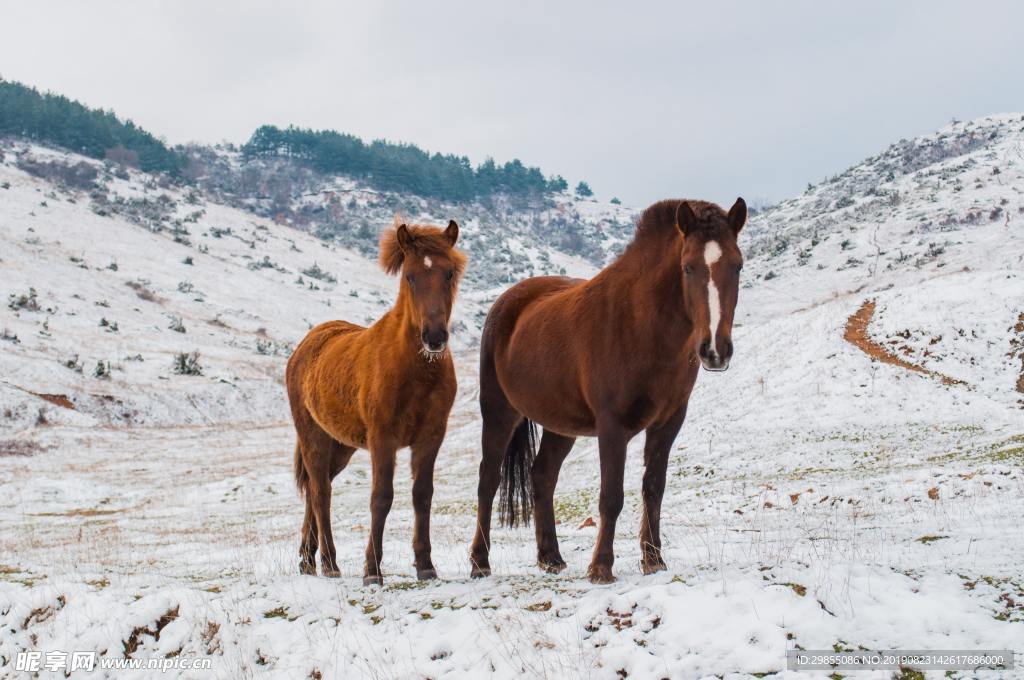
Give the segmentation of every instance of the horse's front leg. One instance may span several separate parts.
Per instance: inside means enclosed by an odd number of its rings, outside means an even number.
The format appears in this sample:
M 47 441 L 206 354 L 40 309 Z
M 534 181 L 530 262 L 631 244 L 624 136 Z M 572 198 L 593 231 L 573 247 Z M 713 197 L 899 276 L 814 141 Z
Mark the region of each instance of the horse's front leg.
M 413 445 L 411 458 L 413 479 L 412 496 L 415 517 L 414 522 L 413 545 L 416 573 L 419 580 L 437 579 L 436 570 L 431 559 L 430 524 L 430 515 L 433 491 L 433 477 L 435 460 L 442 441 L 438 440 L 429 444 Z
M 666 483 L 667 465 L 672 445 L 685 418 L 686 406 L 684 405 L 670 420 L 658 427 L 652 427 L 647 430 L 644 455 L 645 465 L 642 490 L 644 508 L 640 527 L 641 567 L 643 574 L 650 574 L 667 569 L 662 555 L 660 531 L 661 506 Z
M 370 506 L 371 516 L 371 524 L 369 540 L 366 551 L 363 585 L 383 585 L 383 578 L 381 570 L 383 536 L 386 519 L 392 505 L 394 493 L 393 487 L 396 447 L 388 445 L 371 445 L 372 485 Z
M 623 506 L 624 498 L 624 469 L 628 437 L 624 429 L 617 423 L 611 423 L 603 426 L 599 424 L 598 433 L 601 476 L 601 487 L 599 501 L 600 524 L 598 537 L 588 571 L 588 576 L 591 582 L 597 584 L 610 583 L 615 580 L 612 571 L 614 560 L 614 550 L 613 545 L 616 522 Z

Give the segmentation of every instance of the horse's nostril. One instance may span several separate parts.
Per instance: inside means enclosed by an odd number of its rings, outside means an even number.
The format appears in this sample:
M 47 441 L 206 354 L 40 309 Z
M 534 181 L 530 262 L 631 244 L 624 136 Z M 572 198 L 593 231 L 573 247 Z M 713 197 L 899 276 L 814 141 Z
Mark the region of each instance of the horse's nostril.
M 698 353 L 702 358 L 706 358 L 708 356 L 710 348 L 710 342 L 706 340 L 701 343 L 699 347 Z

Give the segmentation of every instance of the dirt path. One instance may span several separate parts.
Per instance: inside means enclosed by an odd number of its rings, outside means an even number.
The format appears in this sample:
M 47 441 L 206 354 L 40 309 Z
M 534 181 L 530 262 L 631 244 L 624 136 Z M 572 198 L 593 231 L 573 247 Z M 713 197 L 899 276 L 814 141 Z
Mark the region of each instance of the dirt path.
M 917 364 L 912 363 L 892 354 L 888 350 L 871 339 L 868 332 L 868 328 L 875 312 L 876 304 L 875 300 L 870 299 L 865 301 L 857 311 L 848 318 L 844 334 L 844 339 L 852 344 L 869 356 L 883 363 L 893 365 L 931 377 L 939 379 L 944 385 L 964 385 L 964 382 L 925 368 Z

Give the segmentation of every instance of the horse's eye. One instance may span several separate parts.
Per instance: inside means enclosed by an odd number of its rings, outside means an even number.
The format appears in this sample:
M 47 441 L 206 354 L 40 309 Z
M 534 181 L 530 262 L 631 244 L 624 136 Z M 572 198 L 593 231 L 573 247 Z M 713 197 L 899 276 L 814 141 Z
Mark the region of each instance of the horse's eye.
M 688 265 L 684 265 L 683 269 L 684 273 L 688 275 L 692 274 L 693 270 L 692 266 Z
M 406 276 L 406 280 L 411 284 L 413 283 L 413 275 L 411 274 L 407 274 Z
M 448 270 L 446 274 L 446 279 L 447 281 L 451 281 L 453 279 L 454 275 L 454 270 Z

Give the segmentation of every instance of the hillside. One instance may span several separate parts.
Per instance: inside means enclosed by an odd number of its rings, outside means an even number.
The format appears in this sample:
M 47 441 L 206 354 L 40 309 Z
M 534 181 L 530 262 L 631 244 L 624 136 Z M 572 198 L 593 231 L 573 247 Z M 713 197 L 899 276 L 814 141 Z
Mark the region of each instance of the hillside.
M 524 677 L 760 677 L 784 674 L 784 649 L 1012 649 L 1024 655 L 1024 547 L 1018 538 L 1024 517 L 1024 275 L 1024 120 L 1016 114 L 954 124 L 932 135 L 905 141 L 755 217 L 740 237 L 747 256 L 734 336 L 736 355 L 727 374 L 701 373 L 670 467 L 663 526 L 668 573 L 642 577 L 637 542 L 643 439 L 629 447 L 626 506 L 618 525 L 616 584 L 595 588 L 583 578 L 595 536 L 598 467 L 595 442 L 580 440 L 565 464 L 556 496 L 559 539 L 569 568 L 559 577 L 537 572 L 532 529 L 495 530 L 490 581 L 467 579 L 478 461 L 476 335 L 489 302 L 509 281 L 550 270 L 589 276 L 629 238 L 631 209 L 560 194 L 534 206 L 499 200 L 458 205 L 375 190 L 353 178 L 322 175 L 283 159 L 258 159 L 246 171 L 239 151 L 203 150 L 209 169 L 191 187 L 171 185 L 155 176 L 17 140 L 4 140 L 0 168 L 0 483 L 8 492 L 0 510 L 0 668 L 27 647 L 93 650 L 111 655 L 212 658 L 215 677 Z M 359 577 L 368 519 L 369 460 L 359 455 L 334 484 L 334 528 L 343 577 L 337 580 L 298 576 L 297 535 L 303 512 L 291 479 L 292 436 L 281 380 L 286 355 L 310 324 L 329 318 L 371 319 L 387 307 L 397 285 L 372 262 L 374 236 L 397 209 L 412 219 L 461 220 L 472 271 L 457 305 L 455 336 L 460 390 L 436 473 L 432 540 L 441 583 L 419 584 L 411 570 L 409 481 L 402 464 L 385 539 L 385 588 L 363 588 Z M 198 350 L 202 376 L 175 373 L 175 357 Z M 567 235 L 585 246 L 558 245 Z
M 194 147 L 189 150 L 190 170 L 198 187 L 211 199 L 315 234 L 326 240 L 374 257 L 380 225 L 389 223 L 396 211 L 411 219 L 436 219 L 440 216 L 456 215 L 464 228 L 462 246 L 477 264 L 467 272 L 467 282 L 475 288 L 498 287 L 527 276 L 572 271 L 580 265 L 602 266 L 631 239 L 634 209 L 573 194 L 564 189 L 533 193 L 494 191 L 465 202 L 380 189 L 360 177 L 319 169 L 302 158 L 253 155 L 225 148 Z

